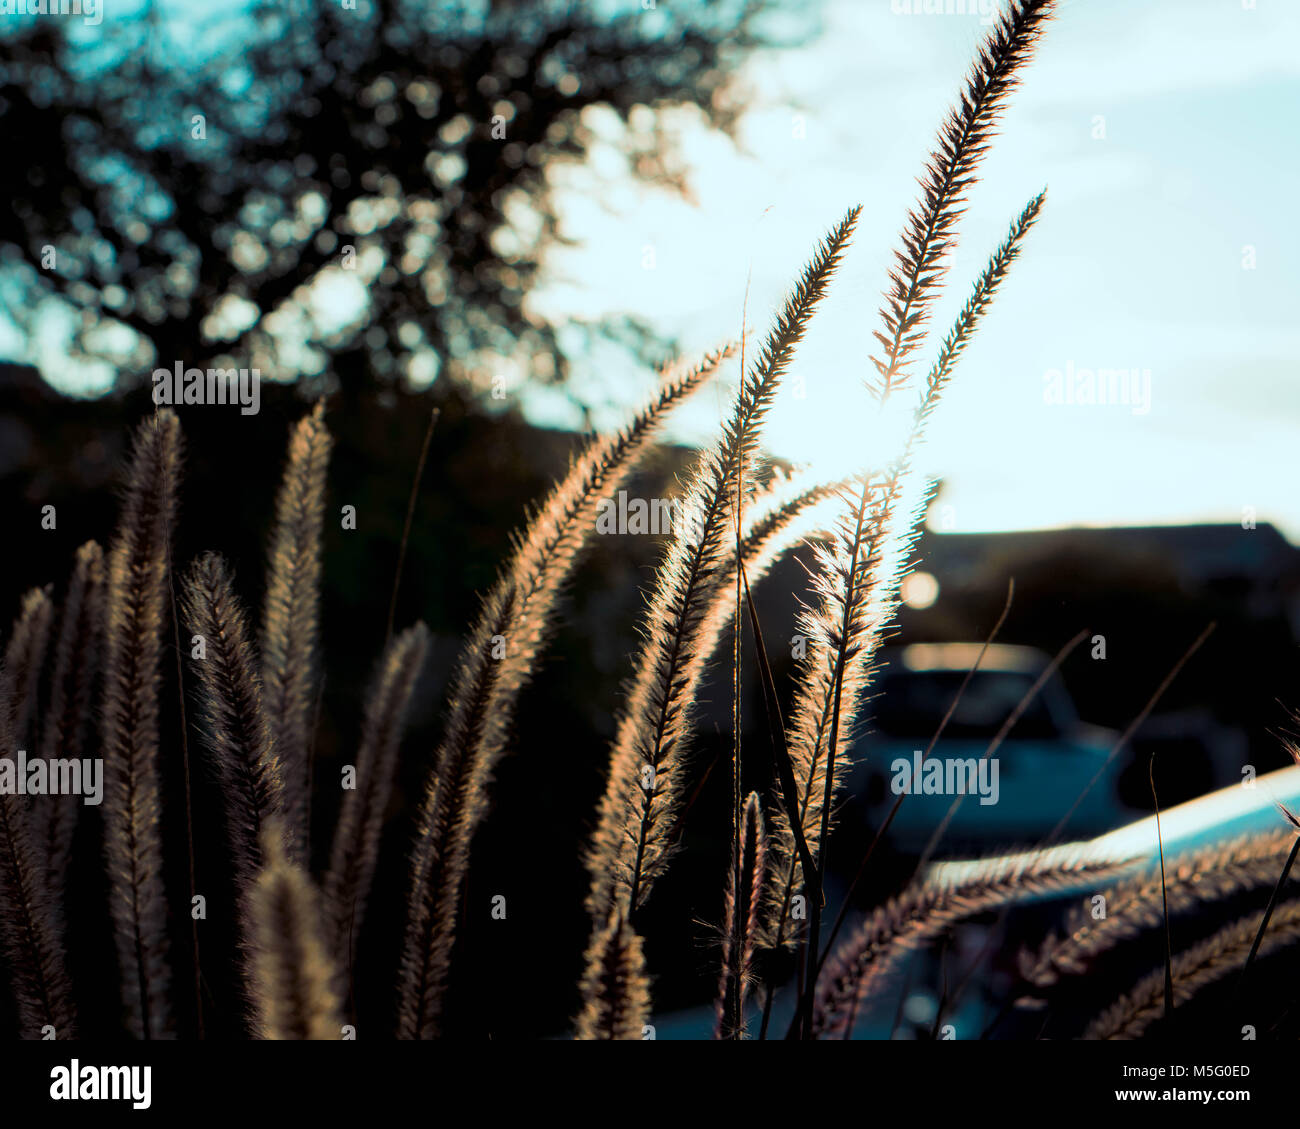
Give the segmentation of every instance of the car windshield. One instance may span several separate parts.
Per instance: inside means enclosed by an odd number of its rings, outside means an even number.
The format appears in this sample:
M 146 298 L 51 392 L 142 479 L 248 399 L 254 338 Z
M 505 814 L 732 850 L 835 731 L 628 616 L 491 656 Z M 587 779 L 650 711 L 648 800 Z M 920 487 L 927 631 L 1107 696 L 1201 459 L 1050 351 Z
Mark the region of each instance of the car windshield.
M 933 737 L 968 672 L 957 670 L 917 671 L 887 669 L 877 686 L 880 694 L 871 702 L 871 730 L 890 737 Z M 976 671 L 943 733 L 948 738 L 993 738 L 1033 685 L 1033 674 L 1007 671 Z M 1008 738 L 1058 738 L 1061 734 L 1040 694 L 1030 702 Z

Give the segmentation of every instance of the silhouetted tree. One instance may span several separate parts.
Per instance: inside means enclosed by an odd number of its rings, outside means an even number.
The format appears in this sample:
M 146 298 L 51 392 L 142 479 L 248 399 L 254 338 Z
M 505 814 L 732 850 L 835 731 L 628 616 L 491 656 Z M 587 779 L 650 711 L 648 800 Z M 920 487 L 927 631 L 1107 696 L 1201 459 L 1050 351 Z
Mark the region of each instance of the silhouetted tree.
M 312 0 L 256 1 L 244 11 L 208 19 L 116 14 L 91 28 L 71 17 L 12 17 L 0 31 L 0 110 L 11 160 L 0 164 L 0 290 L 18 326 L 30 337 L 41 298 L 55 295 L 74 310 L 70 349 L 77 361 L 112 365 L 119 383 L 139 384 L 153 367 L 195 363 L 255 365 L 265 374 L 317 376 L 340 347 L 363 352 L 377 376 L 446 376 L 480 386 L 491 377 L 491 358 L 508 355 L 535 380 L 560 380 L 566 371 L 554 328 L 523 307 L 546 247 L 560 239 L 547 171 L 556 161 L 584 159 L 593 138 L 585 111 L 604 105 L 629 125 L 621 141 L 635 175 L 679 188 L 682 182 L 659 110 L 696 102 L 716 128 L 729 129 L 737 115 L 733 71 L 749 49 L 777 41 L 771 0 Z M 646 327 L 625 321 L 579 327 L 645 347 Z M 786 40 L 811 30 L 801 16 L 780 26 Z

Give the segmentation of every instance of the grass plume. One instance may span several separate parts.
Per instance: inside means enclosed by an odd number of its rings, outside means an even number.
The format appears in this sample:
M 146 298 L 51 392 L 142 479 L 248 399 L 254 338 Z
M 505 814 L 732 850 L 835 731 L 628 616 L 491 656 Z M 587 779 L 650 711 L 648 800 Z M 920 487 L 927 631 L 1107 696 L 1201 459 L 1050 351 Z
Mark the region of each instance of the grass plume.
M 105 778 L 103 812 L 111 908 L 128 1025 L 136 1038 L 165 1038 L 171 1030 L 169 947 L 162 858 L 161 803 L 159 790 L 161 655 L 169 604 L 170 534 L 175 518 L 181 447 L 179 419 L 169 410 L 160 410 L 137 429 L 126 484 L 120 524 L 109 552 L 105 606 L 104 684 L 101 720 Z
M 639 466 L 668 411 L 701 387 L 734 350 L 728 347 L 706 356 L 699 364 L 670 373 L 649 405 L 619 432 L 592 442 L 549 496 L 517 542 L 515 552 L 488 596 L 462 651 L 455 677 L 448 722 L 421 805 L 412 857 L 406 928 L 399 976 L 398 1033 L 403 1038 L 431 1037 L 438 1032 L 443 994 L 455 933 L 459 895 L 468 863 L 470 842 L 485 809 L 488 780 L 502 751 L 516 700 L 545 642 L 557 602 L 591 533 L 601 504 Z
M 331 951 L 342 967 L 349 967 L 353 939 L 361 926 L 377 860 L 384 815 L 390 799 L 399 746 L 411 696 L 428 651 L 429 631 L 421 622 L 394 637 L 378 662 L 367 696 L 361 738 L 355 765 L 356 787 L 344 791 L 328 869 L 324 881 L 324 898 Z
M 964 350 L 990 307 L 1000 287 L 1020 253 L 1025 237 L 1040 215 L 1046 196 L 1045 189 L 1029 201 L 1009 227 L 1007 234 L 991 256 L 975 282 L 971 293 L 942 342 L 938 355 L 927 376 L 916 410 L 904 457 L 906 459 L 922 434 L 948 383 Z
M 55 648 L 48 707 L 41 743 L 41 754 L 45 761 L 80 758 L 92 718 L 103 621 L 105 570 L 104 554 L 98 543 L 90 540 L 77 549 L 72 573 L 61 614 L 61 620 Z M 50 882 L 55 892 L 62 891 L 78 814 L 81 804 L 77 796 L 48 796 L 45 817 L 37 823 Z
M 947 254 L 954 244 L 956 226 L 963 212 L 966 193 L 976 180 L 976 170 L 995 133 L 997 121 L 1054 8 L 1054 0 L 1013 0 L 987 34 L 956 106 L 950 109 L 940 128 L 936 146 L 928 161 L 921 182 L 921 200 L 908 217 L 890 273 L 885 305 L 879 311 L 886 332 L 874 332 L 882 352 L 871 359 L 878 375 L 872 390 L 882 400 L 907 381 L 911 357 L 925 339 L 929 311 L 945 276 Z
M 324 518 L 326 473 L 333 443 L 324 419 L 324 401 L 320 401 L 295 427 L 290 438 L 287 461 L 277 497 L 274 527 L 268 554 L 266 594 L 262 630 L 262 675 L 267 715 L 276 752 L 283 766 L 286 816 L 290 835 L 307 850 L 309 846 L 310 772 L 309 764 L 312 709 L 319 672 L 319 617 L 322 531 Z
M 287 837 L 286 848 L 293 858 L 292 831 L 285 823 L 286 799 L 281 765 L 273 741 L 246 615 L 235 596 L 230 572 L 220 555 L 207 553 L 195 561 L 186 574 L 182 591 L 183 614 L 189 632 L 202 638 L 202 653 L 192 656 L 199 705 L 197 721 L 225 801 L 232 864 L 238 890 L 246 892 L 265 863 L 263 848 L 270 829 Z
M 9 731 L 17 749 L 29 749 L 30 726 L 36 709 L 40 675 L 48 645 L 53 613 L 51 590 L 48 586 L 31 590 L 24 594 L 5 649 L 3 669 L 0 673 L 0 693 L 7 704 Z
M 1258 919 L 1256 914 L 1247 914 L 1175 956 L 1172 961 L 1173 999 L 1175 1007 L 1182 1005 L 1203 989 L 1241 970 L 1256 938 Z M 1165 1015 L 1166 968 L 1162 965 L 1145 976 L 1098 1015 L 1084 1031 L 1083 1038 L 1091 1040 L 1134 1039 L 1141 1037 L 1150 1025 Z M 1273 927 L 1257 950 L 1262 958 L 1300 940 L 1300 902 L 1291 901 L 1278 907 L 1273 917 Z
M 583 1040 L 633 1040 L 644 1038 L 643 1029 L 649 1018 L 649 986 L 645 971 L 641 939 L 630 927 L 625 916 L 616 910 L 604 929 L 598 931 L 593 948 L 594 954 L 580 987 L 583 1007 L 576 1024 L 576 1038 Z
M 291 861 L 283 847 L 285 833 L 271 825 L 266 830 L 260 852 L 266 861 L 247 898 L 254 948 L 252 971 L 259 1029 L 263 1038 L 278 1040 L 327 1040 L 341 1037 L 340 1003 L 336 988 L 338 975 L 326 944 L 318 894 L 306 873 Z
M 686 495 L 685 512 L 693 516 L 672 533 L 644 621 L 645 642 L 610 756 L 610 771 L 587 861 L 593 881 L 587 904 L 596 930 L 600 929 L 616 905 L 633 914 L 668 861 L 670 846 L 669 834 L 685 794 L 690 707 L 703 670 L 700 640 L 712 597 L 725 583 L 726 540 L 731 507 L 730 488 L 741 461 L 752 465 L 758 441 L 758 427 L 851 237 L 860 210 L 853 208 L 822 241 L 784 305 L 751 372 L 745 374 L 733 412 L 718 443 L 704 454 Z
M 815 548 L 816 565 L 812 580 L 814 602 L 799 613 L 798 632 L 805 639 L 788 736 L 800 823 L 809 850 L 817 856 L 830 823 L 821 816 L 848 768 L 845 757 L 831 764 L 830 747 L 843 747 L 851 738 L 882 631 L 894 611 L 891 593 L 911 542 L 912 513 L 899 521 L 903 486 L 895 474 L 864 482 L 863 493 L 871 499 L 861 515 L 838 516 L 830 541 Z M 788 812 L 777 805 L 772 818 L 773 857 L 762 915 L 768 944 L 775 948 L 799 939 L 788 918 L 793 892 L 807 885 Z M 854 493 L 847 486 L 839 492 L 843 500 Z M 833 726 L 838 735 L 833 743 L 830 735 Z
M 874 332 L 883 354 L 872 357 L 877 379 L 867 385 L 881 405 L 907 381 L 911 356 L 925 340 L 930 307 L 946 272 L 946 260 L 976 169 L 989 144 L 998 117 L 1052 9 L 1052 0 L 1014 0 L 986 37 L 958 105 L 948 113 L 922 180 L 922 206 L 909 214 L 880 314 L 885 332 Z M 807 774 L 804 806 L 815 788 L 819 813 L 803 826 L 804 835 L 815 854 L 828 836 L 842 721 L 850 727 L 857 714 L 858 699 L 869 681 L 870 658 L 879 642 L 880 626 L 863 623 L 863 600 L 871 570 L 859 576 L 859 551 L 874 542 L 863 534 L 871 528 L 872 482 L 865 475 L 857 504 L 848 508 L 836 554 L 823 558 L 823 574 L 830 582 L 822 590 L 822 613 L 832 657 L 823 684 L 807 683 L 813 693 L 796 707 L 796 721 L 814 741 L 800 755 Z M 946 342 L 923 395 L 903 456 L 890 477 L 884 515 L 888 518 L 894 494 L 907 477 L 910 454 L 954 362 L 1019 244 L 1014 229 L 1004 263 L 995 261 L 976 284 L 976 295 Z M 820 964 L 821 876 L 801 875 L 810 903 L 803 1035 L 811 1035 L 811 1005 Z M 800 865 L 794 858 L 789 835 L 785 835 L 787 882 L 774 899 L 774 911 L 783 915 L 777 926 L 777 940 L 787 931 L 784 916 Z M 901 577 L 897 572 L 875 586 L 887 602 Z M 1022 215 L 1021 236 L 1041 207 L 1041 197 Z M 819 750 L 826 712 L 830 716 L 824 761 Z
M 0 949 L 8 966 L 18 1014 L 21 1038 L 42 1040 L 51 1026 L 57 1039 L 75 1038 L 76 1018 L 65 963 L 60 916 L 44 872 L 43 856 L 31 834 L 21 795 L 0 792 Z M 8 698 L 0 695 L 0 756 L 12 757 L 16 751 L 10 725 L 10 704 Z M 0 694 L 8 688 L 0 683 Z
M 1106 916 L 1097 920 L 1084 907 L 1076 907 L 1063 935 L 1050 935 L 1034 954 L 1022 954 L 1020 972 L 1025 981 L 1037 989 L 1050 988 L 1064 976 L 1084 975 L 1090 962 L 1119 944 L 1161 926 L 1165 917 L 1159 869 L 1119 884 L 1105 893 Z M 1222 846 L 1198 850 L 1170 868 L 1167 884 L 1169 913 L 1178 913 L 1271 883 L 1294 838 L 1294 833 L 1281 832 L 1265 836 L 1254 836 Z
M 970 879 L 949 885 L 921 879 L 871 913 L 861 925 L 827 960 L 814 1014 L 814 1031 L 822 1034 L 836 1029 L 848 1009 L 879 988 L 907 954 L 925 946 L 961 920 L 992 909 L 1046 893 L 1060 894 L 1116 877 L 1130 865 L 1124 862 L 1064 861 L 1057 855 L 1043 853 L 1036 856 L 991 861 Z
M 765 852 L 766 842 L 758 793 L 751 793 L 744 807 L 740 836 L 735 846 L 737 856 L 729 873 L 723 929 L 722 970 L 717 1007 L 716 1037 L 722 1039 L 743 1039 L 745 1034 L 744 1009 L 751 980 L 758 921 L 758 907 L 764 883 Z

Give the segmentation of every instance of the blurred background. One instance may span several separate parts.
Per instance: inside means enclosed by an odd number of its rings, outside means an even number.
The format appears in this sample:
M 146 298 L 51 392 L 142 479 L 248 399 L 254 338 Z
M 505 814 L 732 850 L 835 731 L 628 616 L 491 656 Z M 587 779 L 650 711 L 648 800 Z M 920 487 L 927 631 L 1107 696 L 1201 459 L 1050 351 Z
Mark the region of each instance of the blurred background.
M 13 537 L 2 563 L 6 620 L 28 586 L 64 582 L 76 545 L 110 536 L 127 429 L 150 410 L 155 367 L 258 367 L 262 409 L 181 408 L 188 447 L 177 558 L 216 548 L 233 560 L 246 602 L 258 608 L 273 492 L 290 423 L 322 392 L 337 441 L 329 504 L 357 506 L 357 532 L 327 527 L 319 780 L 352 758 L 369 667 L 381 645 L 405 507 L 430 408 L 440 409 L 398 603 L 398 625 L 424 618 L 436 640 L 415 708 L 354 1000 L 362 1023 L 386 1024 L 413 805 L 438 733 L 443 692 L 466 625 L 526 513 L 591 429 L 616 425 L 653 385 L 659 362 L 765 325 L 817 238 L 851 203 L 865 204 L 856 241 L 766 430 L 771 455 L 830 474 L 877 459 L 863 423 L 870 337 L 888 258 L 938 122 L 987 26 L 991 5 L 894 0 L 642 0 L 198 4 L 109 0 L 96 16 L 0 14 L 0 125 L 11 158 L 0 171 L 0 497 Z M 934 327 L 942 333 L 1007 224 L 1046 183 L 1048 203 L 936 417 L 918 467 L 937 484 L 882 690 L 890 704 L 854 753 L 877 764 L 928 741 L 969 653 L 903 652 L 911 644 L 982 642 L 1016 586 L 988 679 L 972 684 L 951 738 L 983 749 L 1040 666 L 1082 631 L 1043 701 L 1004 748 L 1006 802 L 950 846 L 989 850 L 1039 835 L 1011 776 L 1099 762 L 1204 627 L 1217 626 L 1117 759 L 1080 834 L 1151 810 L 1150 756 L 1163 806 L 1284 763 L 1277 736 L 1300 700 L 1300 495 L 1294 490 L 1300 248 L 1291 216 L 1299 166 L 1293 129 L 1300 8 L 1279 1 L 1066 2 L 1014 101 L 972 201 Z M 658 538 L 599 537 L 519 720 L 476 851 L 466 904 L 506 893 L 508 920 L 469 913 L 458 956 L 457 1023 L 496 1038 L 558 1034 L 572 1015 L 586 929 L 581 864 Z M 727 844 L 719 837 L 728 791 L 723 772 L 708 777 L 684 836 L 700 865 L 672 869 L 653 899 L 648 954 L 659 1008 L 689 1010 L 712 996 Z M 629 495 L 664 496 L 717 425 L 732 390 L 725 379 L 695 398 Z M 808 553 L 777 568 L 757 596 L 782 686 Z M 103 961 L 96 825 L 83 826 L 78 967 L 89 985 Z M 831 867 L 850 875 L 881 817 L 882 783 L 857 776 Z M 859 898 L 866 905 L 906 873 L 926 835 L 899 827 Z M 698 724 L 702 770 L 729 750 L 730 709 L 722 673 Z M 1051 389 L 1108 369 L 1135 392 L 1121 403 L 1060 402 Z M 316 862 L 329 850 L 333 792 L 317 789 Z M 173 884 L 184 891 L 184 823 L 171 818 Z M 211 822 L 199 875 L 221 873 L 220 826 Z M 45 504 L 57 506 L 57 529 L 39 528 Z

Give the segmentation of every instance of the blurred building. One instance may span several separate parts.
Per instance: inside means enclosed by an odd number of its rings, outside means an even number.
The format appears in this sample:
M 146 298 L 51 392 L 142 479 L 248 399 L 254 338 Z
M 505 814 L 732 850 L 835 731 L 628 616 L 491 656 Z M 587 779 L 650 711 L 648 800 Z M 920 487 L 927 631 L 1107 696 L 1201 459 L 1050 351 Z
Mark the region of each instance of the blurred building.
M 1296 637 L 1300 640 L 1300 552 L 1269 522 L 1259 522 L 1248 528 L 1241 524 L 1206 524 L 1130 527 L 1076 528 L 1004 533 L 926 533 L 919 548 L 927 570 L 954 593 L 984 584 L 989 560 L 1000 559 L 1042 560 L 1068 556 L 1154 561 L 1174 576 L 1187 595 L 1237 603 L 1249 617 L 1260 620 L 1285 617 Z

